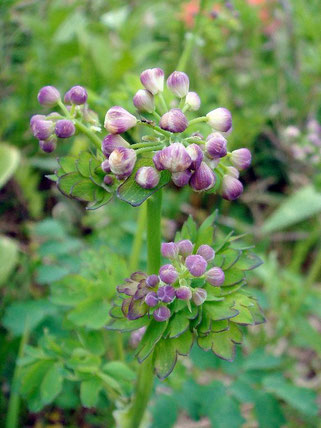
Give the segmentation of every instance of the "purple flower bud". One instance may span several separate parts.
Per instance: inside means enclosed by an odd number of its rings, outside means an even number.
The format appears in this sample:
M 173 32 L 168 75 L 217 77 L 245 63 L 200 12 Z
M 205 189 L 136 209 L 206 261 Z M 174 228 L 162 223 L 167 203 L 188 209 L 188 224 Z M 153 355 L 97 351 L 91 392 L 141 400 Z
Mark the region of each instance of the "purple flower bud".
M 231 166 L 227 166 L 229 167 L 226 167 L 226 171 L 227 175 L 231 176 L 237 179 L 239 178 L 239 171 L 235 168 Z
M 167 147 L 166 147 L 159 152 L 155 166 L 159 169 L 159 165 L 162 169 L 166 169 L 172 172 L 180 172 L 184 171 L 189 168 L 192 162 L 191 158 L 182 143 L 174 143 Z M 154 164 L 155 162 L 155 155 L 154 157 Z
M 207 271 L 205 275 L 207 282 L 211 284 L 213 286 L 220 286 L 224 283 L 225 277 L 224 271 L 220 268 L 218 267 L 214 267 Z
M 159 124 L 162 129 L 169 131 L 173 133 L 181 133 L 187 128 L 188 124 L 187 118 L 181 110 L 177 108 L 175 108 L 170 110 L 161 117 Z
M 104 182 L 107 186 L 111 186 L 114 182 L 114 181 L 113 177 L 112 177 L 108 175 L 107 174 L 104 178 Z
M 188 255 L 192 254 L 194 246 L 190 240 L 182 240 L 177 243 L 179 254 L 185 257 L 190 256 Z
M 185 171 L 174 173 L 172 173 L 171 177 L 174 184 L 178 187 L 183 187 L 187 185 L 193 173 L 191 170 L 185 170 Z
M 62 115 L 57 112 L 52 112 L 48 114 L 47 117 L 47 118 L 51 118 L 49 119 L 54 121 L 62 118 Z
M 65 97 L 68 93 L 67 100 L 68 98 L 68 103 L 71 102 L 72 104 L 81 105 L 86 103 L 88 96 L 86 89 L 81 86 L 73 86 L 65 95 Z
M 123 138 L 119 135 L 109 134 L 103 139 L 102 144 L 102 151 L 103 153 L 107 158 L 116 148 L 121 147 L 128 147 L 130 146 L 128 142 Z
M 140 78 L 141 82 L 146 89 L 154 95 L 158 93 L 163 91 L 164 83 L 164 72 L 162 69 L 158 68 L 151 68 L 153 69 L 148 69 L 142 72 L 140 76 Z
M 168 78 L 167 81 L 167 85 L 171 92 L 176 96 L 180 98 L 182 98 L 186 96 L 189 90 L 189 79 L 186 73 L 178 71 L 174 71 Z
M 175 259 L 178 255 L 178 248 L 177 244 L 173 242 L 168 242 L 170 243 L 162 243 L 161 246 L 161 253 L 163 257 L 171 259 Z
M 231 153 L 230 160 L 233 165 L 239 170 L 243 170 L 249 167 L 251 163 L 251 153 L 248 149 L 244 148 L 240 148 L 242 149 L 235 150 Z
M 48 106 L 50 107 L 55 105 L 60 99 L 60 94 L 58 90 L 53 86 L 46 86 L 42 88 L 41 88 L 38 94 L 38 102 L 42 105 Z
M 139 89 L 133 98 L 133 103 L 139 112 L 146 112 L 151 113 L 155 110 L 154 97 L 152 93 L 145 89 Z
M 173 265 L 169 264 L 166 264 L 161 267 L 159 271 L 159 276 L 162 281 L 167 284 L 171 284 L 175 282 L 178 276 L 178 274 L 176 270 Z
M 195 171 L 190 180 L 190 186 L 196 191 L 203 191 L 207 190 L 211 188 L 215 185 L 216 180 L 216 176 L 213 172 L 205 162 L 202 162 L 199 168 Z
M 210 246 L 205 244 L 200 246 L 197 251 L 197 254 L 201 256 L 207 261 L 213 260 L 215 256 L 215 252 Z
M 155 320 L 159 322 L 161 322 L 165 321 L 170 318 L 171 314 L 170 309 L 165 306 L 161 306 L 154 311 L 153 315 Z
M 205 289 L 199 288 L 195 288 L 193 291 L 193 296 L 192 298 L 194 303 L 198 306 L 202 305 L 206 299 L 207 297 L 207 293 Z
M 195 92 L 188 92 L 186 96 L 185 103 L 188 107 L 188 110 L 192 111 L 196 111 L 199 110 L 201 103 L 201 101 L 199 95 Z
M 70 94 L 70 90 L 68 90 L 64 95 L 64 103 L 67 104 L 71 104 Z
M 199 168 L 204 156 L 203 153 L 203 152 L 200 147 L 196 144 L 190 144 L 186 149 L 192 160 L 192 164 L 189 166 L 194 170 L 195 170 Z
M 153 157 L 153 161 L 155 166 L 158 171 L 161 171 L 165 169 L 161 162 L 162 155 L 160 150 L 158 153 L 157 151 Z
M 157 292 L 158 299 L 165 303 L 169 303 L 173 301 L 175 297 L 175 289 L 170 285 L 166 285 L 160 287 Z
M 227 143 L 226 139 L 219 133 L 217 132 L 209 135 L 206 140 L 206 148 L 207 154 L 210 158 L 214 159 L 219 158 L 226 156 L 227 152 Z
M 57 139 L 55 135 L 51 135 L 47 140 L 41 140 L 39 141 L 39 145 L 40 149 L 46 153 L 50 153 L 54 151 L 56 149 L 56 145 Z
M 208 119 L 208 124 L 214 129 L 221 132 L 228 132 L 232 127 L 232 117 L 230 111 L 225 108 L 220 107 L 208 113 L 206 116 Z
M 181 286 L 180 288 L 176 289 L 176 297 L 181 300 L 190 300 L 192 297 L 192 292 L 190 288 L 186 286 Z
M 137 121 L 136 117 L 131 114 L 123 108 L 119 106 L 114 106 L 108 110 L 105 116 L 104 126 L 110 133 L 115 134 L 119 134 L 125 132 L 136 125 Z
M 111 172 L 109 161 L 107 158 L 106 160 L 105 160 L 101 163 L 101 167 L 104 173 L 105 172 L 107 174 Z
M 157 186 L 159 182 L 160 178 L 160 174 L 155 168 L 151 167 L 142 167 L 138 169 L 138 170 L 135 177 L 135 181 L 142 187 L 145 189 L 151 189 Z
M 241 182 L 237 179 L 233 177 L 228 175 L 224 175 L 223 177 L 222 184 L 222 194 L 223 198 L 228 200 L 231 201 L 237 199 L 242 194 L 243 190 L 243 186 Z
M 30 127 L 33 128 L 34 124 L 38 121 L 42 120 L 46 120 L 46 116 L 45 115 L 41 115 L 38 114 L 34 115 L 33 115 L 30 120 Z
M 127 177 L 131 174 L 135 165 L 136 161 L 136 152 L 132 149 L 127 148 L 123 147 L 118 147 L 110 154 L 109 161 L 110 167 L 112 172 L 118 176 Z
M 62 138 L 68 138 L 75 134 L 75 127 L 72 121 L 65 119 L 61 119 L 63 120 L 59 120 L 56 122 L 55 131 L 57 137 Z
M 156 275 L 155 274 L 148 276 L 146 279 L 146 285 L 151 288 L 153 288 L 157 286 L 159 282 L 159 277 Z
M 55 125 L 53 121 L 49 120 L 34 119 L 32 122 L 32 127 L 31 127 L 33 134 L 37 139 L 42 140 L 46 140 L 53 134 Z
M 148 293 L 145 298 L 145 303 L 150 307 L 154 307 L 158 304 L 158 300 L 159 300 L 157 296 L 156 292 L 152 291 Z
M 205 272 L 207 267 L 207 263 L 205 259 L 202 256 L 198 255 L 190 255 L 186 258 L 185 262 L 185 266 L 186 266 L 188 270 L 193 276 L 198 277 L 202 276 Z

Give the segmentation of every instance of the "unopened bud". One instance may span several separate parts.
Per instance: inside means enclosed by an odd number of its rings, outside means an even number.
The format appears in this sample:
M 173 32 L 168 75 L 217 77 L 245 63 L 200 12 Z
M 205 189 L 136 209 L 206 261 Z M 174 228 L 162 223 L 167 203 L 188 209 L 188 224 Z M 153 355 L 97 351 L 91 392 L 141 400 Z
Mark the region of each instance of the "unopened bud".
M 68 138 L 75 134 L 75 127 L 72 121 L 65 119 L 61 119 L 63 120 L 59 120 L 56 122 L 55 131 L 57 137 L 62 138 Z
M 157 186 L 159 182 L 160 178 L 160 174 L 155 168 L 151 167 L 142 167 L 138 169 L 138 170 L 135 177 L 135 181 L 142 187 L 145 189 L 151 189 Z
M 54 151 L 56 149 L 56 145 L 57 139 L 55 135 L 51 135 L 47 140 L 41 140 L 39 141 L 39 145 L 40 149 L 46 153 L 50 153 Z
M 192 160 L 190 167 L 195 170 L 198 169 L 204 157 L 202 149 L 196 144 L 190 144 L 186 149 Z
M 212 285 L 213 286 L 220 286 L 224 283 L 225 277 L 224 271 L 220 268 L 218 267 L 214 267 L 208 270 L 205 275 L 206 281 Z
M 132 149 L 121 147 L 117 147 L 111 154 L 109 158 L 109 162 L 110 166 L 112 172 L 118 176 L 125 176 L 123 177 L 129 176 L 132 172 L 136 162 L 136 152 Z
M 188 95 L 187 93 L 185 103 L 188 107 L 188 110 L 192 111 L 196 111 L 199 110 L 201 103 L 201 101 L 199 95 L 195 92 L 188 92 Z
M 190 186 L 196 191 L 205 191 L 211 188 L 215 185 L 216 180 L 216 176 L 213 172 L 205 162 L 202 162 L 199 168 L 195 171 L 190 180 Z
M 142 72 L 140 76 L 140 78 L 141 82 L 146 89 L 154 95 L 158 94 L 158 93 L 163 91 L 164 83 L 164 72 L 162 69 L 158 68 L 151 68 L 153 69 L 148 69 Z
M 170 285 L 166 285 L 160 287 L 157 292 L 157 296 L 159 300 L 165 303 L 170 303 L 174 300 L 175 296 L 175 289 Z
M 190 179 L 193 173 L 191 170 L 185 170 L 185 171 L 174 173 L 172 173 L 171 177 L 174 184 L 178 187 L 183 187 L 189 184 Z
M 231 114 L 229 110 L 221 107 L 214 110 L 208 113 L 206 116 L 208 119 L 208 124 L 214 129 L 220 132 L 228 132 L 232 127 L 232 118 Z
M 159 271 L 159 276 L 162 281 L 167 284 L 171 284 L 175 282 L 178 276 L 178 274 L 176 270 L 173 265 L 169 264 L 166 264 L 161 267 Z
M 198 277 L 202 276 L 205 272 L 207 267 L 207 263 L 205 259 L 202 256 L 198 255 L 190 255 L 186 258 L 185 265 L 188 270 L 193 276 Z
M 243 186 L 241 182 L 237 179 L 233 177 L 228 175 L 224 175 L 223 177 L 222 184 L 222 194 L 223 198 L 228 200 L 231 201 L 237 199 L 242 194 L 243 190 Z
M 161 306 L 154 311 L 153 316 L 156 321 L 161 322 L 165 321 L 170 318 L 171 314 L 170 309 L 165 306 Z
M 155 110 L 154 97 L 152 93 L 145 89 L 139 89 L 133 98 L 133 103 L 139 112 L 146 112 L 151 113 Z
M 107 111 L 105 118 L 104 126 L 110 133 L 115 134 L 119 134 L 125 132 L 136 125 L 137 121 L 136 117 L 131 114 L 123 108 L 119 106 L 114 106 Z
M 46 106 L 51 107 L 58 103 L 60 99 L 60 94 L 58 90 L 53 86 L 46 86 L 42 88 L 41 88 L 38 94 L 38 101 L 41 105 L 45 105 Z
M 178 248 L 177 244 L 173 242 L 168 242 L 170 243 L 162 243 L 161 246 L 161 253 L 163 257 L 171 259 L 175 259 L 178 255 Z
M 187 128 L 188 124 L 187 118 L 181 110 L 177 108 L 175 108 L 170 110 L 161 117 L 159 124 L 161 128 L 170 132 L 175 133 L 179 133 L 183 132 Z
M 205 244 L 200 246 L 197 251 L 197 254 L 201 256 L 207 261 L 213 260 L 215 256 L 215 251 L 210 246 Z
M 163 149 L 154 156 L 154 162 L 157 169 L 160 167 L 163 169 L 166 169 L 172 172 L 181 172 L 186 170 L 190 166 L 192 162 L 191 158 L 182 143 L 174 143 L 169 146 Z
M 194 246 L 190 240 L 182 240 L 177 243 L 179 254 L 185 257 L 190 256 L 188 255 L 192 254 Z
M 176 290 L 176 297 L 181 300 L 190 300 L 192 297 L 192 292 L 190 288 L 191 287 L 186 286 L 182 286 L 177 289 Z
M 192 298 L 194 303 L 198 306 L 202 305 L 206 300 L 207 296 L 207 293 L 205 289 L 200 288 L 196 288 L 193 290 L 193 294 Z
M 231 163 L 239 170 L 243 170 L 248 168 L 250 166 L 251 162 L 251 152 L 246 148 L 243 148 L 235 150 L 231 153 L 230 159 Z
M 86 103 L 88 96 L 86 89 L 81 86 L 73 86 L 68 92 L 68 99 L 72 104 L 81 105 Z
M 209 135 L 206 140 L 206 148 L 207 154 L 210 158 L 215 159 L 224 157 L 227 153 L 227 142 L 225 138 L 218 132 Z
M 123 138 L 119 135 L 109 134 L 103 139 L 102 144 L 102 150 L 103 154 L 107 157 L 117 148 L 122 147 L 128 147 L 130 146 L 128 142 Z
M 148 293 L 145 298 L 145 303 L 150 307 L 154 307 L 158 304 L 158 300 L 159 300 L 157 296 L 156 292 L 152 291 Z
M 181 98 L 185 97 L 188 93 L 189 89 L 189 79 L 186 73 L 178 71 L 174 71 L 168 78 L 167 81 L 167 85 L 171 92 L 176 96 L 180 98 Z

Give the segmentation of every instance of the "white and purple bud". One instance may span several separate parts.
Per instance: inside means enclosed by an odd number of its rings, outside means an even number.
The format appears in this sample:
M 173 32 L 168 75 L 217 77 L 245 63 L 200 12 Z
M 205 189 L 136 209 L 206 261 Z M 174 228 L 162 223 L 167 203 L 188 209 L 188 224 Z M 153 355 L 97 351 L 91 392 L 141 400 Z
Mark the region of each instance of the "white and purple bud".
M 103 180 L 104 182 L 104 184 L 108 185 L 106 186 L 111 186 L 114 182 L 114 181 L 113 177 L 112 177 L 108 175 L 106 175 Z
M 192 254 L 194 246 L 190 240 L 182 240 L 178 242 L 177 243 L 179 254 L 185 257 L 190 256 L 188 255 Z
M 74 86 L 65 94 L 65 98 L 67 94 L 67 97 L 68 103 L 76 104 L 77 105 L 81 105 L 86 103 L 88 96 L 87 92 L 85 88 L 81 86 Z
M 209 135 L 206 140 L 206 145 L 205 145 L 208 157 L 215 159 L 224 157 L 227 153 L 227 140 L 218 132 L 216 132 Z
M 228 175 L 224 175 L 222 181 L 222 187 L 221 189 L 223 198 L 228 200 L 231 201 L 236 199 L 239 198 L 243 191 L 243 186 L 241 182 L 237 179 L 233 177 Z
M 136 92 L 136 93 L 133 98 L 133 103 L 139 112 L 146 112 L 151 113 L 155 110 L 154 97 L 152 93 L 145 89 L 141 89 Z
M 193 290 L 193 294 L 192 298 L 194 303 L 198 306 L 202 305 L 206 300 L 207 296 L 207 293 L 205 289 L 200 288 L 196 288 Z
M 117 148 L 122 147 L 128 147 L 130 146 L 128 142 L 123 138 L 119 135 L 109 134 L 103 139 L 102 144 L 102 150 L 103 154 L 107 157 Z
M 164 72 L 162 69 L 158 68 L 151 68 L 153 69 L 148 69 L 142 72 L 140 76 L 140 78 L 141 82 L 146 89 L 154 95 L 158 94 L 158 93 L 163 91 L 164 85 Z
M 75 134 L 75 127 L 72 121 L 65 119 L 61 119 L 63 120 L 58 120 L 56 123 L 55 130 L 55 134 L 60 138 L 68 138 Z
M 101 169 L 107 174 L 111 172 L 110 163 L 109 165 L 109 160 L 108 159 L 104 160 L 101 164 Z
M 196 191 L 198 192 L 205 191 L 211 188 L 215 185 L 216 180 L 216 176 L 213 172 L 205 162 L 202 162 L 200 166 L 194 173 L 191 178 L 189 183 L 192 188 Z
M 191 158 L 185 148 L 183 144 L 179 143 L 174 143 L 167 147 L 166 147 L 157 153 L 157 160 L 153 158 L 156 168 L 166 169 L 173 173 L 185 171 L 188 167 L 189 168 L 192 162 Z
M 183 187 L 187 185 L 193 173 L 191 170 L 185 170 L 185 171 L 174 173 L 172 173 L 171 177 L 174 184 L 178 187 Z
M 204 258 L 207 262 L 213 260 L 215 256 L 215 251 L 208 245 L 204 244 L 199 247 L 197 251 L 197 254 Z
M 170 110 L 161 117 L 159 124 L 161 128 L 170 132 L 175 133 L 179 133 L 184 132 L 188 125 L 188 121 L 186 117 L 183 112 L 179 109 L 175 108 Z
M 189 89 L 189 79 L 186 73 L 178 71 L 175 71 L 168 77 L 167 82 L 167 86 L 172 93 L 176 96 L 180 98 L 181 98 L 185 97 L 188 93 Z
M 159 276 L 162 281 L 167 284 L 171 284 L 173 283 L 177 280 L 178 274 L 174 266 L 170 264 L 166 264 L 161 267 L 159 271 Z
M 39 141 L 39 145 L 40 149 L 46 153 L 52 153 L 56 148 L 57 139 L 55 135 L 53 135 L 48 138 L 48 139 Z
M 38 121 L 42 120 L 46 120 L 46 116 L 45 115 L 41 115 L 37 114 L 35 115 L 33 115 L 30 120 L 30 125 L 31 129 L 33 128 L 34 124 Z
M 125 132 L 136 125 L 137 121 L 136 117 L 123 108 L 119 106 L 114 106 L 108 110 L 105 116 L 104 126 L 110 133 L 115 134 L 119 134 Z
M 163 257 L 171 259 L 175 259 L 178 255 L 178 247 L 176 243 L 172 242 L 167 242 L 169 243 L 162 243 L 161 246 L 161 253 Z
M 156 292 L 152 291 L 148 293 L 145 298 L 145 303 L 150 307 L 155 307 L 158 303 L 159 300 L 157 296 Z
M 192 160 L 192 162 L 190 166 L 193 170 L 195 170 L 199 168 L 204 156 L 202 149 L 196 144 L 190 144 L 186 149 Z
M 195 277 L 199 277 L 203 275 L 205 272 L 207 268 L 207 262 L 202 256 L 198 255 L 190 255 L 186 258 L 185 263 L 185 265 L 190 273 Z
M 39 92 L 37 97 L 40 104 L 46 106 L 51 107 L 57 104 L 60 99 L 60 94 L 58 90 L 53 86 L 46 86 L 42 88 L 41 88 Z
M 49 120 L 44 120 L 37 118 L 36 118 L 32 120 L 32 125 L 31 127 L 33 134 L 37 139 L 42 140 L 46 140 L 53 134 L 55 127 L 55 125 L 53 121 Z
M 190 300 L 192 297 L 192 292 L 190 288 L 191 287 L 186 286 L 182 286 L 175 290 L 176 293 L 176 297 L 181 300 Z
M 151 189 L 157 186 L 159 182 L 160 178 L 160 174 L 155 168 L 151 167 L 142 167 L 138 169 L 138 170 L 135 177 L 135 180 L 142 188 L 147 189 Z
M 175 289 L 170 285 L 160 286 L 157 292 L 157 296 L 159 300 L 165 303 L 171 303 L 174 299 L 176 295 L 175 293 Z
M 246 148 L 242 148 L 232 151 L 232 152 L 230 156 L 230 160 L 233 165 L 239 170 L 243 170 L 249 167 L 251 163 L 251 151 Z
M 206 116 L 208 119 L 208 124 L 214 129 L 220 132 L 227 132 L 231 130 L 232 126 L 232 117 L 230 112 L 228 109 L 220 107 L 208 113 Z
M 165 306 L 161 306 L 154 311 L 153 316 L 156 321 L 161 322 L 165 321 L 170 318 L 171 314 L 170 309 Z
M 205 277 L 207 282 L 213 286 L 220 286 L 224 283 L 225 277 L 224 271 L 221 268 L 217 267 L 213 267 L 206 272 Z
M 201 101 L 199 95 L 195 92 L 188 92 L 186 96 L 185 103 L 188 107 L 188 110 L 191 111 L 195 111 L 199 110 L 201 103 Z
M 71 104 L 70 94 L 70 90 L 68 90 L 64 95 L 64 103 L 67 104 Z
M 109 161 L 110 166 L 111 170 L 115 175 L 123 177 L 129 176 L 132 172 L 136 162 L 136 153 L 133 149 L 122 147 L 118 147 L 110 154 Z
M 239 172 L 236 168 L 231 166 L 227 166 L 226 169 L 226 171 L 227 175 L 231 176 L 237 179 L 239 178 Z
M 146 278 L 146 285 L 151 288 L 152 288 L 156 287 L 159 283 L 159 278 L 156 274 L 152 274 Z

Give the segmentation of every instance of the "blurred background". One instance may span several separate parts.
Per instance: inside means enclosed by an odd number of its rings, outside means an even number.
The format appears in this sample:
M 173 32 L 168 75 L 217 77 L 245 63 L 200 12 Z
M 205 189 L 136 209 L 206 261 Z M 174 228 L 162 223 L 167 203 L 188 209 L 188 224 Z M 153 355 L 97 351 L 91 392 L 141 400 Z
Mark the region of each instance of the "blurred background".
M 163 239 L 172 239 L 190 213 L 199 224 L 218 208 L 217 235 L 234 230 L 248 245 L 254 245 L 264 264 L 249 276 L 251 291 L 258 298 L 267 318 L 266 325 L 248 328 L 244 346 L 237 353 L 234 363 L 225 362 L 194 347 L 190 357 L 182 359 L 168 380 L 156 383 L 156 392 L 150 404 L 150 427 L 173 427 L 320 427 L 321 383 L 321 74 L 320 0 L 314 0 L 207 0 L 195 46 L 185 71 L 189 74 L 192 89 L 198 92 L 202 100 L 201 115 L 221 105 L 230 109 L 233 115 L 233 131 L 229 139 L 229 149 L 247 147 L 252 151 L 253 164 L 243 177 L 245 191 L 237 202 L 229 203 L 214 195 L 202 195 L 170 187 L 164 192 Z M 63 197 L 45 176 L 53 172 L 57 165 L 56 156 L 42 154 L 29 129 L 30 116 L 42 112 L 37 102 L 37 92 L 43 85 L 53 85 L 63 92 L 78 84 L 88 88 L 90 105 L 102 118 L 110 105 L 119 104 L 133 112 L 132 97 L 140 86 L 139 73 L 147 67 L 162 67 L 167 75 L 175 69 L 186 41 L 193 30 L 199 1 L 163 0 L 126 1 L 86 0 L 3 0 L 0 5 L 0 283 L 1 308 L 0 347 L 0 413 L 7 416 L 7 427 L 112 427 L 113 404 L 101 392 L 88 398 L 79 379 L 71 379 L 68 367 L 59 372 L 58 390 L 48 392 L 43 381 L 46 370 L 41 359 L 45 349 L 55 363 L 76 358 L 71 348 L 58 349 L 58 345 L 66 337 L 77 342 L 92 365 L 97 358 L 113 359 L 113 334 L 101 329 L 108 321 L 107 309 L 117 283 L 128 274 L 126 265 L 132 245 L 138 211 L 117 200 L 96 211 L 88 212 L 81 203 Z M 82 270 L 94 281 L 90 296 L 70 293 L 69 300 L 59 295 L 65 278 Z M 89 146 L 86 137 L 78 136 L 59 145 L 56 154 L 73 154 Z M 25 370 L 16 360 L 37 354 L 37 363 Z M 129 363 L 135 365 L 129 335 L 126 339 Z M 145 248 L 140 255 L 140 267 L 144 269 L 146 257 Z M 101 317 L 94 296 L 103 304 Z

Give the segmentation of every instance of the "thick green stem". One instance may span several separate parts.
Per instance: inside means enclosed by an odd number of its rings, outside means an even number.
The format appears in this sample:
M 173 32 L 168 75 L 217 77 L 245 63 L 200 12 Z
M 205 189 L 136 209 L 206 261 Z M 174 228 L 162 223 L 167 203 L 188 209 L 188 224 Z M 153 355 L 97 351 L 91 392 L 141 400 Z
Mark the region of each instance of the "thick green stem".
M 145 126 L 151 128 L 156 132 L 165 136 L 168 137 L 172 134 L 171 133 L 167 131 L 162 129 L 156 125 L 154 125 L 151 123 L 140 121 L 138 121 L 137 124 L 140 125 Z
M 78 120 L 74 120 L 75 125 L 77 129 L 83 133 L 94 143 L 97 148 L 101 148 L 101 139 L 87 127 L 79 121 Z
M 208 120 L 209 119 L 205 116 L 203 116 L 190 120 L 188 126 L 189 126 L 199 123 L 203 122 L 207 122 Z
M 136 231 L 134 239 L 132 246 L 131 253 L 129 261 L 129 268 L 130 272 L 132 272 L 138 269 L 139 259 L 140 254 L 143 240 L 143 234 L 145 229 L 146 221 L 146 203 L 143 203 L 140 208 L 139 211 Z

